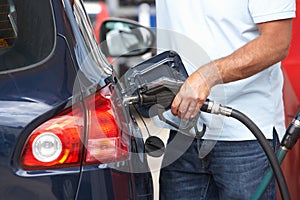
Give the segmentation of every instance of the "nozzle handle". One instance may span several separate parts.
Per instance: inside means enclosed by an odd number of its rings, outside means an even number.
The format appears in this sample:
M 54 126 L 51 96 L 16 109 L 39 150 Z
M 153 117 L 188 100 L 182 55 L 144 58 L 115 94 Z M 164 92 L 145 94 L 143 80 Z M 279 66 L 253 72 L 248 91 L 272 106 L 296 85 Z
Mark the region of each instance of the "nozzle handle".
M 289 125 L 287 129 L 283 139 L 281 143 L 281 146 L 284 147 L 289 150 L 293 148 L 297 141 L 300 137 L 300 109 L 299 109 L 293 120 Z

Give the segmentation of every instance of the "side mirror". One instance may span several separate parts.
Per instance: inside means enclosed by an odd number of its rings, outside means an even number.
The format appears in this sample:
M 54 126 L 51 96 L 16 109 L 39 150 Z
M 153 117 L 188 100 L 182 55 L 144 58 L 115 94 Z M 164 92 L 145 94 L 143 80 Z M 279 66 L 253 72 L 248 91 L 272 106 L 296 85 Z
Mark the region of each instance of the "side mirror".
M 120 19 L 108 19 L 103 22 L 100 28 L 99 35 L 101 46 L 100 44 L 101 49 L 106 56 L 111 57 L 121 57 L 137 56 L 142 55 L 150 51 L 153 46 L 155 39 L 154 34 L 151 29 L 143 26 L 134 21 L 130 20 Z

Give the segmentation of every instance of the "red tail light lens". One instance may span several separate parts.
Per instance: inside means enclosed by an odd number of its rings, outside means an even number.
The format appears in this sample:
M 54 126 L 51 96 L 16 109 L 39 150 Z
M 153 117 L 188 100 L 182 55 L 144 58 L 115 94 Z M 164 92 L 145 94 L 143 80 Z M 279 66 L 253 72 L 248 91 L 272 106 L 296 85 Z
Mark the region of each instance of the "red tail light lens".
M 96 96 L 91 96 L 85 100 L 87 106 L 88 116 L 88 133 L 86 159 L 85 158 L 86 163 L 106 163 L 120 161 L 128 158 L 128 150 L 127 145 L 122 138 L 122 133 L 117 124 L 115 118 L 116 117 L 113 111 L 110 98 L 111 94 L 108 89 L 103 89 L 100 93 L 96 93 Z
M 85 155 L 84 164 L 96 164 L 120 161 L 128 158 L 128 144 L 123 141 L 122 131 L 118 128 L 112 108 L 110 98 L 111 94 L 107 87 L 84 99 L 86 109 L 84 110 L 81 102 L 65 110 L 61 113 L 40 125 L 30 134 L 25 144 L 21 154 L 20 163 L 21 167 L 26 170 L 39 170 L 46 169 L 65 168 L 79 166 L 82 161 L 83 150 L 85 149 Z M 84 138 L 84 131 L 87 130 L 86 138 Z M 85 123 L 88 127 L 85 129 Z
M 60 168 L 68 166 L 77 166 L 81 162 L 81 158 L 83 146 L 82 140 L 84 131 L 84 127 L 83 108 L 81 104 L 77 104 L 71 108 L 66 109 L 66 110 L 55 117 L 47 121 L 34 130 L 29 137 L 22 152 L 21 157 L 21 165 L 23 169 L 38 170 L 52 168 Z

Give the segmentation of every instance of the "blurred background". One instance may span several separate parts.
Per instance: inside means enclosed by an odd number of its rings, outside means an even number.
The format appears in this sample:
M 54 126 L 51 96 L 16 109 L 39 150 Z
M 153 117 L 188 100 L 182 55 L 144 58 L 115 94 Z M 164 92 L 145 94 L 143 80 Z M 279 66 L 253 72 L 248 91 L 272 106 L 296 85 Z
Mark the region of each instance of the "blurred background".
M 93 25 L 96 37 L 98 39 L 99 32 L 99 28 L 101 24 L 106 18 L 110 17 L 125 18 L 130 19 L 136 21 L 145 26 L 152 27 L 156 26 L 155 21 L 156 23 L 155 14 L 155 0 L 84 0 L 84 5 Z

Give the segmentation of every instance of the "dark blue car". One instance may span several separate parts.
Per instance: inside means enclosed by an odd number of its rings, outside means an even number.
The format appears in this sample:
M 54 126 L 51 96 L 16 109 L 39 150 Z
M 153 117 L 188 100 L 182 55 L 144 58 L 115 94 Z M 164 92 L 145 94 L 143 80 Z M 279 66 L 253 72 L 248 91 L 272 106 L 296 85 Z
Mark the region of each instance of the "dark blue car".
M 95 39 L 91 25 L 80 0 L 0 0 L 0 156 L 0 199 L 10 200 L 41 199 L 98 199 L 153 199 L 152 179 L 144 151 L 144 145 L 141 133 L 132 114 L 123 106 L 118 97 L 119 91 L 111 84 L 112 67 L 98 46 Z

